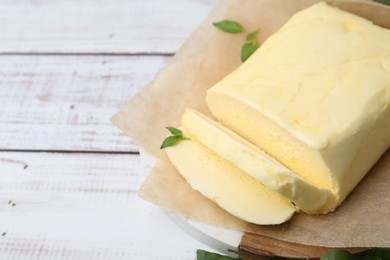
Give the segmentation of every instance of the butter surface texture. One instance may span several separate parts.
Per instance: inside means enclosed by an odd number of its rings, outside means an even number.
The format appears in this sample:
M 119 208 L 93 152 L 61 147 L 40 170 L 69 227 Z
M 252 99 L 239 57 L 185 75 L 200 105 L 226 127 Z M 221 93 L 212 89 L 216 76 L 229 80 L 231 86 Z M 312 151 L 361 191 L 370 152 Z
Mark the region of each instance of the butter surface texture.
M 269 189 L 262 184 L 257 180 L 242 171 L 229 162 L 223 159 L 201 144 L 183 128 L 184 135 L 191 138 L 191 140 L 182 141 L 174 146 L 167 148 L 167 153 L 172 163 L 180 173 L 192 187 L 217 204 L 231 214 L 243 220 L 257 224 L 279 224 L 284 222 L 291 218 L 295 211 L 294 206 L 284 197 L 276 192 Z
M 328 189 L 333 193 L 336 199 L 330 211 L 341 203 L 349 193 L 354 188 L 390 145 L 390 31 L 375 25 L 365 19 L 329 6 L 323 3 L 319 3 L 296 14 L 275 34 L 268 39 L 244 64 L 208 91 L 207 104 L 218 121 L 269 154 L 304 179 L 319 188 Z

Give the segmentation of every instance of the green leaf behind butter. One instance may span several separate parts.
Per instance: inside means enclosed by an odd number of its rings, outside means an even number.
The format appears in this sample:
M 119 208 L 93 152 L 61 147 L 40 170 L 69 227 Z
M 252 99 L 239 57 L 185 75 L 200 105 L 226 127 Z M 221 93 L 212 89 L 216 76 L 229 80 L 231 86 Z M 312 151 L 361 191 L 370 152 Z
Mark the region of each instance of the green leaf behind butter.
M 369 250 L 367 254 L 366 253 L 362 259 L 363 260 L 374 260 L 390 259 L 390 248 L 371 248 L 373 249 Z
M 345 250 L 341 250 L 337 249 L 338 250 L 334 250 L 321 257 L 320 260 L 353 260 L 354 258 L 354 257 L 350 252 Z
M 373 1 L 378 2 L 386 5 L 390 5 L 390 0 L 375 0 Z
M 241 61 L 244 62 L 259 48 L 260 44 L 256 41 L 250 41 L 252 42 L 248 42 L 242 46 L 241 53 Z
M 228 256 L 224 256 L 216 253 L 213 253 L 198 249 L 197 252 L 197 260 L 233 260 L 238 258 L 233 258 Z
M 214 26 L 223 31 L 229 33 L 234 33 L 232 34 L 238 33 L 246 31 L 245 30 L 243 26 L 237 22 L 230 20 L 224 20 L 217 22 L 213 23 Z
M 320 258 L 320 260 L 390 260 L 390 248 L 372 248 L 368 250 L 359 253 L 351 254 L 348 250 L 336 249 L 331 251 L 325 255 Z M 240 259 L 238 258 L 234 258 L 213 253 L 198 249 L 197 252 L 197 260 L 225 260 Z M 309 260 L 312 258 L 308 258 L 305 260 Z M 292 257 L 287 259 L 293 259 Z

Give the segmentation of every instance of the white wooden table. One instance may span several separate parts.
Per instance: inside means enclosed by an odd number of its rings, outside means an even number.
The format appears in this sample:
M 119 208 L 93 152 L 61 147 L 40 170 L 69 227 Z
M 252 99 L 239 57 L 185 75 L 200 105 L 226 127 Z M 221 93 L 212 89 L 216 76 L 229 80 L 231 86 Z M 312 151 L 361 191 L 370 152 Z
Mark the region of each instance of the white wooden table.
M 168 218 L 163 210 L 137 197 L 136 192 L 146 175 L 141 163 L 137 145 L 119 131 L 109 120 L 132 96 L 156 76 L 193 30 L 215 4 L 217 0 L 113 0 L 109 1 L 87 0 L 38 0 L 1 0 L 0 8 L 0 259 L 195 259 L 196 248 L 210 249 L 187 234 Z

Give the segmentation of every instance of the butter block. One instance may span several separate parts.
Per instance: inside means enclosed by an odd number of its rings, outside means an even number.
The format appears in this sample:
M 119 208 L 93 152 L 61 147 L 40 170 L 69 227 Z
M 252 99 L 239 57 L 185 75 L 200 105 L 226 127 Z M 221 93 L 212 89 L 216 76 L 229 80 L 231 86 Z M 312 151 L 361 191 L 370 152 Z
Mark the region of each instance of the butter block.
M 279 224 L 284 222 L 291 218 L 295 211 L 295 207 L 291 203 L 291 202 L 276 192 L 267 188 L 257 180 L 242 171 L 227 161 L 223 159 L 201 144 L 183 128 L 184 136 L 192 138 L 190 140 L 186 140 L 166 149 L 169 157 L 172 163 L 193 189 L 197 190 L 206 197 L 234 216 L 251 223 L 260 224 Z
M 319 3 L 297 13 L 276 33 L 267 39 L 257 51 L 240 67 L 210 89 L 206 99 L 208 106 L 219 122 L 260 148 L 297 174 L 303 179 L 319 188 L 331 190 L 336 199 L 333 209 L 343 201 L 390 145 L 390 31 L 375 25 L 362 18 L 322 3 Z
M 335 199 L 332 193 L 326 189 L 319 188 L 308 182 L 291 171 L 258 148 L 233 132 L 213 120 L 198 112 L 187 108 L 182 117 L 181 123 L 183 127 L 203 145 L 227 161 L 259 181 L 266 186 L 282 195 L 295 204 L 298 210 L 313 214 L 325 212 L 334 206 Z

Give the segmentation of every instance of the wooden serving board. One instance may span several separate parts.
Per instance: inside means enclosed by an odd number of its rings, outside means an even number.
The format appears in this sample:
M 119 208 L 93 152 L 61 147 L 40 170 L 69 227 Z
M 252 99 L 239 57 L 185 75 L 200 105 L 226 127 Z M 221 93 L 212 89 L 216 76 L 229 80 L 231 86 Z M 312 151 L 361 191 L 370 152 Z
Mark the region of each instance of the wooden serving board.
M 247 232 L 245 232 L 242 238 L 240 243 L 238 252 L 240 259 L 251 260 L 264 259 L 264 256 L 268 256 L 271 257 L 275 256 L 279 257 L 300 258 L 318 258 L 326 254 L 330 251 L 337 248 L 334 248 L 315 246 L 301 244 L 284 241 L 269 237 Z M 368 249 L 363 247 L 359 248 L 341 248 L 349 251 L 352 253 L 356 253 L 364 251 Z

